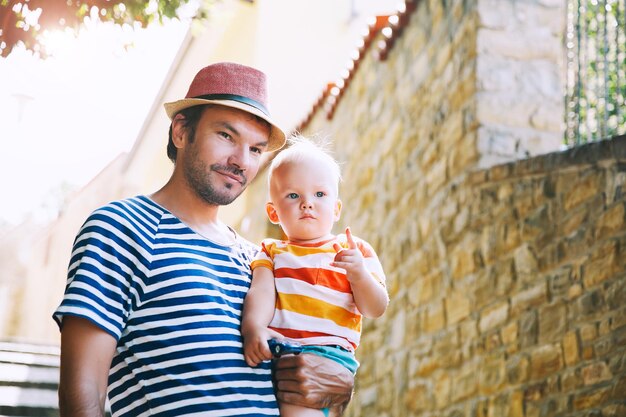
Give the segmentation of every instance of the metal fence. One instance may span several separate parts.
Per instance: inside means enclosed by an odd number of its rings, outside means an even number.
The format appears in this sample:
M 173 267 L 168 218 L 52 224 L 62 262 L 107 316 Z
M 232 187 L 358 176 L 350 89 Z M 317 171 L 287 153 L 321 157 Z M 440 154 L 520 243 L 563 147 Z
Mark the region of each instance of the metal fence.
M 565 143 L 570 146 L 582 143 L 599 140 L 626 133 L 626 110 L 625 106 L 626 88 L 626 0 L 567 0 L 567 24 L 565 41 L 567 68 L 566 99 L 566 122 Z

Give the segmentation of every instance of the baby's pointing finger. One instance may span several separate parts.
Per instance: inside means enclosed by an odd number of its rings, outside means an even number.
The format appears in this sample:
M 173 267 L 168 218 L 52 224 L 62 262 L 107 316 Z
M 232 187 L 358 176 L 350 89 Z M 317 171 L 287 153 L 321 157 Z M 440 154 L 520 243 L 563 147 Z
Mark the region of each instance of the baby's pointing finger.
M 347 240 L 348 246 L 351 249 L 356 249 L 356 247 L 357 247 L 352 235 L 351 231 L 349 227 L 347 227 L 345 232 Z

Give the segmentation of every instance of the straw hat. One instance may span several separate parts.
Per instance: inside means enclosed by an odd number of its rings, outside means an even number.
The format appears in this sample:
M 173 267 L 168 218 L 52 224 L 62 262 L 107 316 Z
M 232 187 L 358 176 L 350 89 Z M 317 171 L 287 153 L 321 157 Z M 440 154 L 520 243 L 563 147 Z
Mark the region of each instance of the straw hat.
M 189 107 L 207 104 L 217 104 L 242 110 L 259 117 L 268 122 L 272 126 L 268 146 L 268 152 L 279 149 L 285 144 L 285 134 L 271 119 L 267 105 L 267 90 L 266 75 L 262 72 L 250 67 L 238 64 L 225 62 L 207 66 L 199 71 L 192 82 L 184 99 L 164 104 L 168 117 L 172 120 L 179 111 Z

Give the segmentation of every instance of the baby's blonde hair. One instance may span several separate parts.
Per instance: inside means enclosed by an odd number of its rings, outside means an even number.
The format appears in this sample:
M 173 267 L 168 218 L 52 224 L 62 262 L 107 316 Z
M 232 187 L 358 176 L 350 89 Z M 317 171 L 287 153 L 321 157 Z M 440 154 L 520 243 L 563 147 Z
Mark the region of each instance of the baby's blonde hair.
M 316 142 L 299 134 L 295 134 L 287 139 L 287 148 L 278 153 L 271 163 L 268 169 L 268 185 L 271 185 L 273 174 L 278 167 L 287 163 L 295 163 L 309 159 L 314 159 L 326 165 L 336 179 L 337 189 L 341 180 L 341 172 L 339 164 L 331 155 L 329 149 L 328 142 Z

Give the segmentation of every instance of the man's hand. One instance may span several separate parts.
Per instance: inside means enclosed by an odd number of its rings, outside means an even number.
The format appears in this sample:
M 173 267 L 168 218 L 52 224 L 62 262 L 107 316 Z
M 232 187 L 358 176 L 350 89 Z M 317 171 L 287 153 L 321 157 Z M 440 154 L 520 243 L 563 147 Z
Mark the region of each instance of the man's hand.
M 335 361 L 313 354 L 302 353 L 304 354 L 284 356 L 275 361 L 275 374 L 278 399 L 282 402 L 318 409 L 329 408 L 340 416 L 351 398 L 354 385 L 354 376 L 349 370 Z

